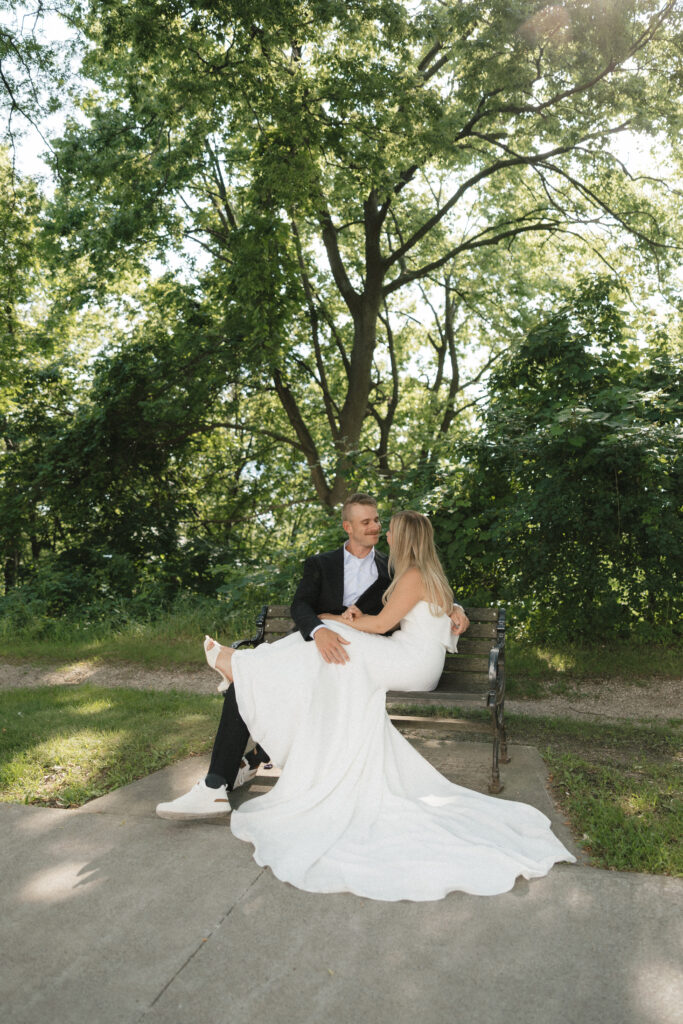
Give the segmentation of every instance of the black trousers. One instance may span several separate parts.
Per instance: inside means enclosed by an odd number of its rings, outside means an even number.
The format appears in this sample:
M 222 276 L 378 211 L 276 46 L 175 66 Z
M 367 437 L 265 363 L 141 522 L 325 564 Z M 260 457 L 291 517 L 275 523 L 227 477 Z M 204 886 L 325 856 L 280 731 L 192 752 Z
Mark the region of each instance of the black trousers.
M 229 687 L 225 694 L 223 707 L 210 761 L 209 774 L 220 776 L 225 780 L 228 790 L 232 790 L 249 738 L 249 730 L 239 713 L 236 698 L 234 685 Z M 258 747 L 255 748 L 256 761 L 265 762 L 269 761 L 268 755 Z

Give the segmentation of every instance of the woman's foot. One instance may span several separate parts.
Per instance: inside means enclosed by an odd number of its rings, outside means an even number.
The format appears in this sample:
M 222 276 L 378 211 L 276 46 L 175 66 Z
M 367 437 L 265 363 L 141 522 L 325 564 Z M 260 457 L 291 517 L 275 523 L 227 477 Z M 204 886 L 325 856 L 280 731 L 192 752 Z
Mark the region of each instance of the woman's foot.
M 223 692 L 227 690 L 233 681 L 231 671 L 231 662 L 232 648 L 225 648 L 207 635 L 204 641 L 204 647 L 206 659 L 209 666 L 219 673 L 223 679 L 217 688 L 219 692 Z

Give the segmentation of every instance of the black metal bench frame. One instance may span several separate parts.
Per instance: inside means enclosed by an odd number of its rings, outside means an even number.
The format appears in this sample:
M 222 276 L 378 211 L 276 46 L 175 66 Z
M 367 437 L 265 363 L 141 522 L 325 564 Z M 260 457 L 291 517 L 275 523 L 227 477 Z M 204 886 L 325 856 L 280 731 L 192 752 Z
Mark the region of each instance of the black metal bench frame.
M 405 704 L 487 708 L 490 713 L 489 722 L 448 718 L 390 715 L 397 728 L 426 727 L 446 727 L 473 732 L 490 732 L 492 739 L 492 763 L 488 791 L 498 794 L 502 789 L 499 764 L 509 762 L 504 715 L 505 689 L 505 637 L 506 615 L 504 608 L 479 608 L 464 606 L 470 622 L 470 629 L 459 638 L 459 654 L 447 656 L 443 672 L 436 689 L 429 692 L 420 691 L 412 692 L 388 691 L 386 700 L 388 707 Z M 257 617 L 255 636 L 233 643 L 233 648 L 252 647 L 281 638 L 295 630 L 289 607 L 280 605 L 264 605 Z

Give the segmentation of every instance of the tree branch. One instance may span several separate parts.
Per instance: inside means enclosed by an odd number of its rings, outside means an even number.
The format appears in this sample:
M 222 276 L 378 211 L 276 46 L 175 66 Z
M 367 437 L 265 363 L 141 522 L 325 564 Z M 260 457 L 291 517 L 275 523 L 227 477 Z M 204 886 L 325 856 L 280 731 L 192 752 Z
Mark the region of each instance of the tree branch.
M 237 228 L 237 222 L 227 196 L 227 192 L 218 156 L 207 138 L 205 145 L 208 153 L 212 168 L 214 179 L 223 208 L 225 218 L 230 226 L 233 230 Z
M 338 243 L 338 235 L 329 212 L 325 211 L 318 216 L 322 229 L 322 236 L 332 274 L 338 288 L 352 315 L 356 313 L 359 307 L 359 296 L 353 287 L 345 269 Z
M 512 104 L 504 105 L 497 108 L 490 113 L 509 113 L 513 114 L 530 113 L 540 113 L 570 97 L 578 95 L 592 88 L 610 74 L 633 57 L 646 43 L 650 41 L 669 13 L 675 9 L 677 0 L 669 0 L 652 18 L 650 22 L 628 51 L 617 60 L 609 61 L 602 70 L 590 79 L 557 93 L 542 103 L 518 105 Z
M 325 478 L 316 444 L 306 425 L 293 392 L 285 383 L 279 370 L 275 368 L 272 375 L 276 392 L 299 441 L 310 472 L 312 481 L 319 498 L 326 505 L 331 504 L 331 490 Z
M 333 440 L 337 440 L 339 435 L 338 420 L 338 412 L 332 398 L 320 345 L 318 312 L 315 305 L 313 291 L 306 267 L 298 228 L 295 219 L 290 216 L 291 227 L 294 239 L 298 265 L 307 305 L 310 328 L 318 375 L 317 382 L 321 391 L 326 414 Z
M 273 430 L 264 427 L 260 425 L 247 425 L 242 423 L 227 421 L 221 421 L 217 422 L 206 424 L 206 430 L 228 429 L 243 432 L 247 430 L 251 433 L 267 437 L 289 446 L 300 452 L 303 452 L 303 448 L 299 441 Z
M 511 239 L 523 233 L 534 231 L 556 231 L 560 226 L 559 222 L 547 221 L 516 227 L 489 237 L 477 236 L 451 249 L 441 258 L 413 271 L 408 271 L 387 284 L 384 289 L 384 296 L 388 295 L 409 284 L 424 277 L 443 266 L 462 252 L 469 251 L 488 245 L 494 245 L 507 239 Z M 495 227 L 487 230 L 495 230 Z

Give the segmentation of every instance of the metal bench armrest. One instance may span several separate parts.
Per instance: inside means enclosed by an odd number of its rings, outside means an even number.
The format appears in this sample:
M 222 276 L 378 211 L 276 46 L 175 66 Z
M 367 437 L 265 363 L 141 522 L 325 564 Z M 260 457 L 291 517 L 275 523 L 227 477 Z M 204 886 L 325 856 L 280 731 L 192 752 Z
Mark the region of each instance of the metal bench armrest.
M 492 707 L 503 702 L 505 691 L 505 681 L 504 674 L 499 671 L 500 663 L 500 658 L 504 651 L 504 643 L 492 648 L 489 654 L 488 675 L 488 683 L 489 687 L 486 702 L 488 707 Z
M 265 628 L 268 612 L 268 605 L 262 607 L 257 619 L 256 624 L 258 632 L 254 637 L 237 641 L 229 645 L 234 649 L 238 649 L 241 647 L 256 647 L 264 641 Z
M 258 646 L 262 639 L 257 636 L 255 637 L 241 640 L 230 644 L 230 645 L 234 651 L 242 647 L 254 647 Z

